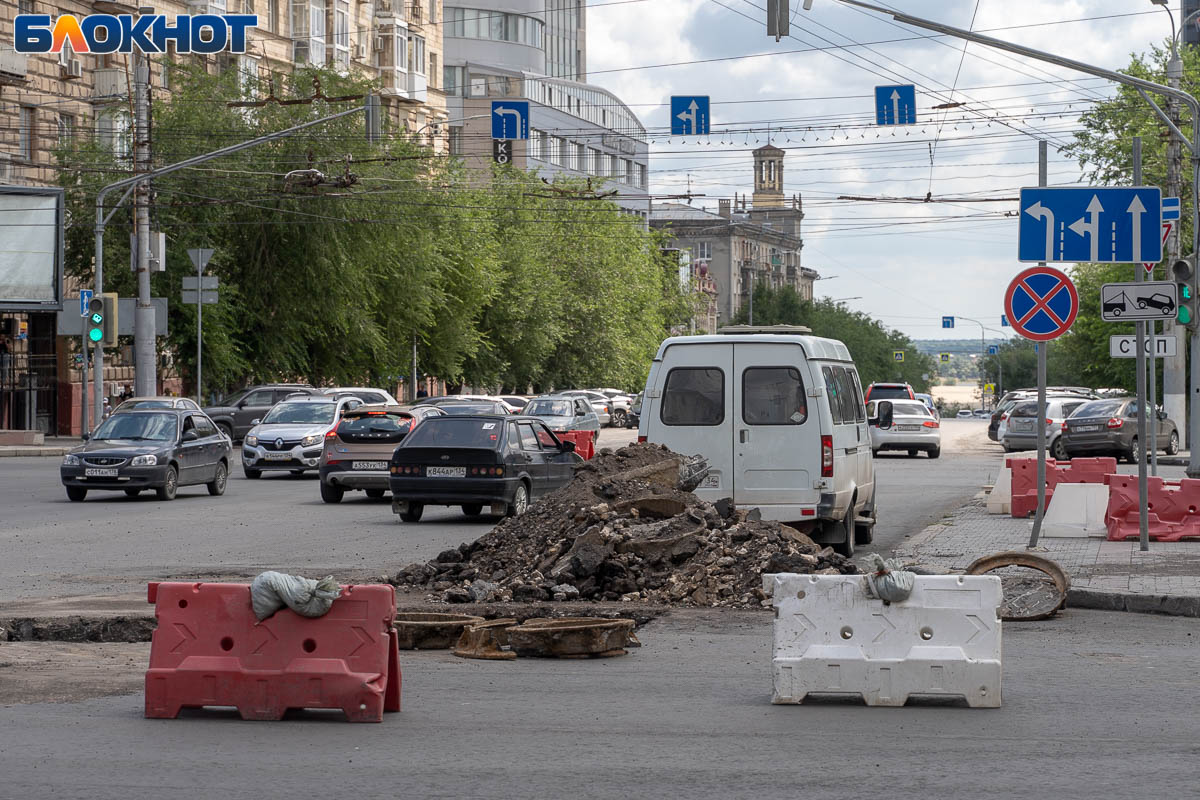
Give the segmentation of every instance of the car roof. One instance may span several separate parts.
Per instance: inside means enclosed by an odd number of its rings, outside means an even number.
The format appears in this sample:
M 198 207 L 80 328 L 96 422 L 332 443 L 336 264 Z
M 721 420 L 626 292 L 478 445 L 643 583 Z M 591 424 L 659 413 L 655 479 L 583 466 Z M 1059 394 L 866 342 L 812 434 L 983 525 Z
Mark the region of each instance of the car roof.
M 347 410 L 345 414 L 358 414 L 370 411 L 382 411 L 390 413 L 410 413 L 413 407 L 387 403 L 376 403 L 372 404 L 364 403 L 354 408 Z
M 280 403 L 286 402 L 293 403 L 336 403 L 349 398 L 336 398 L 321 394 L 316 395 L 303 395 L 284 398 Z
M 206 416 L 203 411 L 193 408 L 168 408 L 156 407 L 154 408 L 134 408 L 119 412 L 123 415 L 172 413 L 178 415 L 199 413 Z

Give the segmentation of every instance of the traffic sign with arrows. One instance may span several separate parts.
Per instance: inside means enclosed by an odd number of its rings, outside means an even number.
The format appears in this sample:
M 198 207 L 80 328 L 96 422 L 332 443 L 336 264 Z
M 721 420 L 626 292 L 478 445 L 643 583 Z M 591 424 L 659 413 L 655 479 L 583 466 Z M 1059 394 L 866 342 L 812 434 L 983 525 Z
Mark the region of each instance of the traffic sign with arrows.
M 529 101 L 509 101 L 492 101 L 491 105 L 492 113 L 492 139 L 529 139 L 529 129 L 530 105 Z
M 887 85 L 875 87 L 875 102 L 876 120 L 878 125 L 903 125 L 916 124 L 916 108 L 915 85 Z
M 1027 262 L 1067 262 L 1122 263 L 1156 262 L 1162 259 L 1160 232 L 1162 209 L 1161 190 L 1156 187 L 1116 187 L 1055 188 L 1038 187 L 1020 189 L 1020 200 L 1018 261 Z
M 707 135 L 709 131 L 709 96 L 671 96 L 671 135 Z

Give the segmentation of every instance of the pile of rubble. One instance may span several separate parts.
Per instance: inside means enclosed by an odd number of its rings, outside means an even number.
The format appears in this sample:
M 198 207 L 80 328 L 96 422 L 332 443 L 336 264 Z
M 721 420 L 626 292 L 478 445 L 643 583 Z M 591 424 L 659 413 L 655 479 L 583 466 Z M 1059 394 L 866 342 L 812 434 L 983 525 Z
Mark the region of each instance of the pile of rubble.
M 429 563 L 408 565 L 392 579 L 396 585 L 426 586 L 435 592 L 432 598 L 450 602 L 495 602 L 549 600 L 617 600 L 693 606 L 758 606 L 764 603 L 760 574 L 774 572 L 857 574 L 856 565 L 784 524 L 759 519 L 757 510 L 736 509 L 727 499 L 710 505 L 690 492 L 704 475 L 703 461 L 681 457 L 662 447 L 637 443 L 617 451 L 602 450 L 596 458 L 579 467 L 571 484 L 539 500 L 521 517 L 507 519 L 477 541 L 445 551 Z

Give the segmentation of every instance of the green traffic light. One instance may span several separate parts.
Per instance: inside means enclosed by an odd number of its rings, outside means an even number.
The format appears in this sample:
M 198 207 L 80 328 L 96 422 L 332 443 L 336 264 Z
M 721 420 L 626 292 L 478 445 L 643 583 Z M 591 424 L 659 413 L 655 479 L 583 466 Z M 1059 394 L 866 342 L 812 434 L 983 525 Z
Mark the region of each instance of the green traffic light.
M 103 333 L 102 329 L 98 328 L 93 328 L 88 331 L 88 336 L 91 342 L 97 343 L 101 341 L 103 337 Z

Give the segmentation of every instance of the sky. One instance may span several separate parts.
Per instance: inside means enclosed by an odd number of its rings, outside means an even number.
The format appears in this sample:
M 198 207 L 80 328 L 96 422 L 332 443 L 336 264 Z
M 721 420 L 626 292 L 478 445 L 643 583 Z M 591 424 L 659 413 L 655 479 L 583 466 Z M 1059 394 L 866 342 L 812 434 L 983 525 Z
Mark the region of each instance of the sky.
M 982 322 L 989 337 L 1014 334 L 1000 325 L 1005 288 L 1024 266 L 1017 261 L 1017 190 L 1037 184 L 1037 140 L 1049 142 L 1048 184 L 1077 185 L 1087 182 L 1078 163 L 1057 151 L 1079 130 L 1078 115 L 1114 93 L 1108 81 L 974 44 L 932 34 L 832 0 L 814 0 L 812 11 L 801 10 L 802 0 L 792 0 L 791 35 L 778 42 L 765 34 L 765 0 L 594 0 L 588 8 L 588 81 L 614 91 L 642 119 L 651 142 L 651 193 L 657 200 L 691 190 L 694 205 L 716 211 L 717 199 L 752 193 L 752 150 L 769 141 L 785 150 L 785 195 L 800 194 L 805 208 L 803 264 L 824 276 L 815 285 L 816 297 L 849 298 L 845 303 L 916 339 L 978 337 Z M 1118 69 L 1170 36 L 1168 14 L 1148 0 L 875 0 L 876 4 L 1111 69 Z M 875 125 L 873 95 L 876 85 L 916 84 L 918 125 L 881 128 Z M 670 95 L 709 95 L 712 133 L 703 139 L 668 136 Z M 928 195 L 945 202 L 897 204 L 873 199 Z M 942 329 L 941 317 L 956 316 L 955 330 Z M 965 104 L 950 111 L 931 108 L 947 101 Z M 1177 23 L 1179 0 L 1171 0 Z

